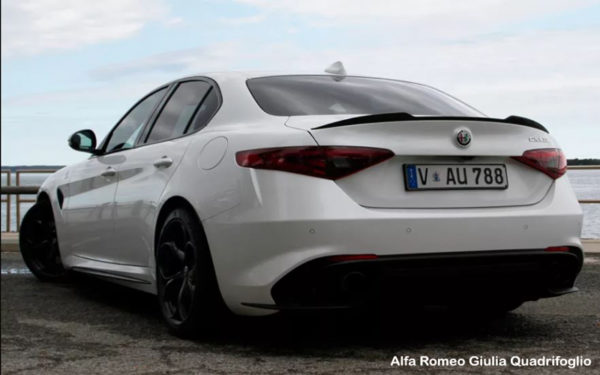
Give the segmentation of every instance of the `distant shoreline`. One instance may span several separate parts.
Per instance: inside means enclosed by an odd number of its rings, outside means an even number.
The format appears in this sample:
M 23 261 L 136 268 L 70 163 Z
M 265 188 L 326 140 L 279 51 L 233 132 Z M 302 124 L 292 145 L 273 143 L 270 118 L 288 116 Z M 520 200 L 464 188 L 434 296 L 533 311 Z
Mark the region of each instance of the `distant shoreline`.
M 574 159 L 568 159 L 567 162 L 568 165 L 600 165 L 600 159 L 593 158 L 581 159 L 576 158 Z
M 2 166 L 1 169 L 4 170 L 11 170 L 9 171 L 14 172 L 17 170 L 28 170 L 41 169 L 45 170 L 47 169 L 52 170 L 56 170 L 60 169 L 64 167 L 64 165 L 18 165 L 16 166 Z

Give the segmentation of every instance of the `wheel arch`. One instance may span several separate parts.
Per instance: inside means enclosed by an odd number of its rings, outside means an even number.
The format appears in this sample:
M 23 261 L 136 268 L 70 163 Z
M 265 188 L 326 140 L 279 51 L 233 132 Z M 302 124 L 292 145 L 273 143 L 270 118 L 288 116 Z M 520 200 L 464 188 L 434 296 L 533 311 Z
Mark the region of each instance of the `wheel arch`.
M 199 214 L 190 201 L 178 194 L 167 199 L 161 207 L 160 207 L 155 226 L 154 233 L 154 256 L 155 262 L 154 267 L 156 267 L 157 247 L 159 239 L 160 231 L 171 211 L 176 208 L 183 208 L 189 211 L 199 228 L 201 237 L 204 242 L 207 253 L 208 259 L 215 285 L 216 298 L 215 302 L 219 304 L 219 309 L 223 308 L 227 311 L 223 296 L 217 275 L 217 270 L 215 266 L 213 255 L 208 242 L 205 229 Z M 156 291 L 158 295 L 158 273 L 155 279 Z
M 50 191 L 45 190 L 41 190 L 37 193 L 35 204 L 42 205 L 46 205 L 51 211 L 54 218 L 57 229 L 58 232 L 63 224 L 64 219 L 62 213 L 62 202 L 59 202 L 58 197 Z
M 39 191 L 36 197 L 35 204 L 26 211 L 22 218 L 19 229 L 19 250 L 26 265 L 37 278 L 42 281 L 63 281 L 67 280 L 67 275 L 66 270 L 62 261 L 62 255 L 58 242 L 56 220 L 51 197 L 46 191 Z M 45 254 L 40 258 L 42 250 Z
M 47 209 L 49 209 L 52 214 L 55 221 L 56 223 L 57 219 L 61 220 L 63 218 L 59 218 L 59 212 L 57 212 L 58 208 L 53 205 L 51 194 L 46 191 L 41 190 L 38 194 L 36 198 L 35 204 L 41 206 L 47 207 Z
M 37 196 L 36 201 L 36 203 L 51 203 L 50 195 L 45 191 L 40 191 Z
M 165 220 L 170 212 L 175 208 L 182 207 L 188 209 L 193 215 L 202 231 L 202 234 L 206 241 L 206 236 L 202 222 L 195 209 L 193 205 L 185 198 L 181 196 L 176 195 L 171 197 L 167 199 L 161 207 L 158 214 L 154 230 L 154 254 L 156 254 L 156 247 L 159 238 L 160 230 Z

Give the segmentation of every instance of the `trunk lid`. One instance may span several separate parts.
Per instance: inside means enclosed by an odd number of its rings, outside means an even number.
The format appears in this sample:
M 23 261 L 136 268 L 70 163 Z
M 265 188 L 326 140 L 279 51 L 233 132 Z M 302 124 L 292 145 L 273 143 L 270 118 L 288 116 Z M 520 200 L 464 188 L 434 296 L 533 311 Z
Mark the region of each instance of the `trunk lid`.
M 529 205 L 537 203 L 545 196 L 554 181 L 544 174 L 511 158 L 522 155 L 528 149 L 557 147 L 553 139 L 545 132 L 535 127 L 510 123 L 505 120 L 473 118 L 410 118 L 393 121 L 370 122 L 370 116 L 354 121 L 355 116 L 336 115 L 332 116 L 305 116 L 289 117 L 286 126 L 308 130 L 319 145 L 336 145 L 387 148 L 396 154 L 393 158 L 355 174 L 335 181 L 354 201 L 363 206 L 377 208 L 466 208 Z M 471 164 L 505 164 L 508 183 L 507 189 L 488 190 L 429 190 L 407 191 L 403 168 L 408 164 L 415 165 L 433 164 L 438 165 L 450 164 L 454 167 L 462 167 Z M 466 129 L 471 135 L 471 142 L 465 147 L 457 143 L 457 133 Z M 347 119 L 356 122 L 348 125 L 319 127 Z

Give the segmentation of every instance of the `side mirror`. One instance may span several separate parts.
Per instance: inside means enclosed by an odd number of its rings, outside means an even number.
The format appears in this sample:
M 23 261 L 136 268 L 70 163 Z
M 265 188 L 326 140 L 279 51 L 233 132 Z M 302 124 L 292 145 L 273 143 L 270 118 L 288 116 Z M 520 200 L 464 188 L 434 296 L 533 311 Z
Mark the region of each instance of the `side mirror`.
M 89 153 L 96 154 L 96 140 L 95 133 L 91 130 L 87 129 L 78 131 L 71 135 L 68 141 L 70 147 L 75 150 Z

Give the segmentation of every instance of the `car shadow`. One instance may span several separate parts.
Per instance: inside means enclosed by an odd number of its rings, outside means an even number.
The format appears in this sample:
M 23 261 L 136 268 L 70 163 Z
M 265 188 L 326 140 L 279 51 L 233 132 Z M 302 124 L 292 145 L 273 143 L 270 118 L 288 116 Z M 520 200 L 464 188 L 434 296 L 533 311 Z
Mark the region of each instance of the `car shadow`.
M 315 353 L 323 353 L 333 348 L 336 353 L 342 348 L 366 347 L 375 349 L 392 348 L 412 348 L 442 343 L 449 345 L 466 343 L 470 340 L 492 340 L 499 337 L 511 338 L 536 336 L 548 331 L 548 325 L 514 312 L 502 317 L 486 317 L 460 316 L 443 309 L 433 308 L 418 312 L 388 311 L 377 310 L 357 313 L 283 314 L 269 317 L 257 318 L 234 317 L 218 334 L 196 341 L 218 345 L 228 345 L 237 344 L 246 347 L 250 346 L 259 351 L 271 354 L 309 353 L 312 349 Z M 526 326 L 526 330 L 521 329 Z
M 190 340 L 200 346 L 209 346 L 216 349 L 274 355 L 293 355 L 308 356 L 325 355 L 330 357 L 354 355 L 354 350 L 367 348 L 397 350 L 404 348 L 412 350 L 442 343 L 449 346 L 466 345 L 472 340 L 494 342 L 504 338 L 509 340 L 546 336 L 552 330 L 552 323 L 518 311 L 498 317 L 479 317 L 473 314 L 465 315 L 453 313 L 442 307 L 408 310 L 402 307 L 386 308 L 378 307 L 369 311 L 347 312 L 282 313 L 264 317 L 243 317 L 227 315 L 219 322 L 215 333 Z M 101 318 L 95 322 L 104 323 L 102 328 L 140 338 L 177 339 L 169 334 L 166 326 L 162 323 L 158 304 L 154 296 L 88 276 L 78 276 L 73 290 L 78 297 L 103 309 L 112 311 L 104 322 Z M 115 314 L 126 316 L 119 319 L 129 322 L 127 331 L 114 324 Z

